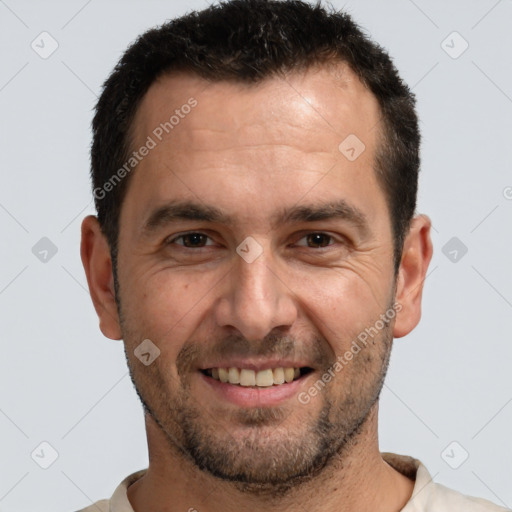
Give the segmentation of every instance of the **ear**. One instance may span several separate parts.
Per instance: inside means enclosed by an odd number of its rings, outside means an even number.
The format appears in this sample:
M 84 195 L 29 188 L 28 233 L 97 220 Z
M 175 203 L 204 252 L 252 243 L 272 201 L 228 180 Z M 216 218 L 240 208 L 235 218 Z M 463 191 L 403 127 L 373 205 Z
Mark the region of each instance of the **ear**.
M 110 339 L 119 340 L 122 336 L 115 297 L 110 249 L 107 241 L 101 230 L 98 220 L 95 216 L 89 215 L 82 221 L 81 230 L 81 258 L 87 278 L 90 294 L 100 322 L 100 328 L 103 334 Z
M 417 326 L 421 317 L 421 304 L 423 285 L 432 256 L 433 250 L 430 233 L 431 221 L 426 215 L 418 215 L 412 219 L 411 226 L 404 242 L 402 256 L 397 278 L 396 296 L 395 300 L 397 304 L 397 314 L 393 332 L 393 337 L 398 338 L 405 336 Z

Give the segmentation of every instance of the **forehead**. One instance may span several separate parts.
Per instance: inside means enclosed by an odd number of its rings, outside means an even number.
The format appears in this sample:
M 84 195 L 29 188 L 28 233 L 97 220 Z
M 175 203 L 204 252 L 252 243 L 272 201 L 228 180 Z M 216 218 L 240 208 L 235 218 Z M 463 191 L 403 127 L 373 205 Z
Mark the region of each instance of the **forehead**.
M 124 204 L 132 201 L 130 224 L 145 217 L 151 207 L 170 199 L 194 199 L 230 209 L 249 218 L 267 211 L 270 218 L 278 206 L 281 211 L 285 202 L 296 204 L 306 195 L 305 203 L 311 204 L 316 194 L 330 201 L 336 200 L 338 193 L 352 195 L 359 188 L 361 197 L 353 199 L 361 202 L 364 195 L 380 193 L 373 170 L 373 159 L 379 126 L 379 108 L 377 100 L 347 65 L 336 64 L 268 78 L 257 84 L 224 81 L 210 82 L 188 73 L 176 73 L 161 77 L 151 86 L 140 105 L 133 123 L 133 149 L 141 148 L 151 137 L 155 147 L 136 165 Z M 377 211 L 383 202 L 380 196 L 375 203 L 366 207 Z
M 294 129 L 306 132 L 311 130 L 331 133 L 337 140 L 351 130 L 359 135 L 366 145 L 372 145 L 375 133 L 374 128 L 379 119 L 379 107 L 376 98 L 361 82 L 347 64 L 341 63 L 312 67 L 300 72 L 293 72 L 280 76 L 271 76 L 255 84 L 238 81 L 225 81 L 211 82 L 189 73 L 177 72 L 162 76 L 153 83 L 139 105 L 132 127 L 136 140 L 142 141 L 160 125 L 170 120 L 173 114 L 180 116 L 178 122 L 172 129 L 172 134 L 165 132 L 168 144 L 179 137 L 178 124 L 186 125 L 195 136 L 194 140 L 206 146 L 211 137 L 201 139 L 201 132 L 208 130 L 216 131 L 219 136 L 213 142 L 218 149 L 224 135 L 228 146 L 235 133 L 242 144 L 244 136 L 250 138 L 259 127 L 263 127 L 273 141 L 278 132 L 284 139 Z M 184 122 L 180 112 L 193 97 L 198 103 L 200 108 Z M 311 147 L 317 147 L 318 140 L 310 139 Z

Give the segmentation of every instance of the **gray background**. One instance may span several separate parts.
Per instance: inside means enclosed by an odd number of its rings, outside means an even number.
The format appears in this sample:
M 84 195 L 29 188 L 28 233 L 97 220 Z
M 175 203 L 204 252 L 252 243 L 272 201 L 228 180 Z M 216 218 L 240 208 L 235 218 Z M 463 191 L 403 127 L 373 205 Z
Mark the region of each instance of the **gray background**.
M 0 0 L 0 106 L 1 110 L 0 271 L 1 350 L 0 367 L 0 510 L 70 512 L 110 495 L 124 476 L 148 465 L 142 410 L 128 376 L 121 343 L 103 338 L 90 298 L 79 254 L 80 219 L 94 211 L 88 176 L 91 111 L 102 83 L 126 47 L 139 33 L 189 9 L 206 7 L 206 1 L 46 1 Z M 512 4 L 511 0 L 451 1 L 394 0 L 388 1 L 354 1 L 333 3 L 348 10 L 372 37 L 388 49 L 404 79 L 416 92 L 423 136 L 419 210 L 432 217 L 435 253 L 425 285 L 423 317 L 418 329 L 394 343 L 391 366 L 381 399 L 380 450 L 412 455 L 422 460 L 438 483 L 512 507 L 512 444 L 511 314 L 512 310 L 511 234 L 512 208 L 512 71 Z M 45 60 L 30 47 L 45 30 L 58 42 L 58 49 Z M 46 470 L 39 466 L 51 463 L 51 449 L 39 443 L 48 442 L 59 456 Z M 58 248 L 44 257 L 45 236 Z M 468 248 L 463 256 L 461 242 Z

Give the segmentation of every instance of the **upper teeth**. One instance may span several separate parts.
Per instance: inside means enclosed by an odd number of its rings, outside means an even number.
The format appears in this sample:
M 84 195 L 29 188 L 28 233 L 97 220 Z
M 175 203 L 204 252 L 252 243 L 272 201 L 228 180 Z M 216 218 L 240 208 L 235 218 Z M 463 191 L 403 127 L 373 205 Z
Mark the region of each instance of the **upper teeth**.
M 278 385 L 291 382 L 300 376 L 300 369 L 291 367 L 287 368 L 280 367 L 273 369 L 267 369 L 258 371 L 242 368 L 231 367 L 227 368 L 213 368 L 207 371 L 213 378 L 219 380 L 224 383 L 237 384 L 244 386 L 250 386 L 269 387 L 273 385 Z

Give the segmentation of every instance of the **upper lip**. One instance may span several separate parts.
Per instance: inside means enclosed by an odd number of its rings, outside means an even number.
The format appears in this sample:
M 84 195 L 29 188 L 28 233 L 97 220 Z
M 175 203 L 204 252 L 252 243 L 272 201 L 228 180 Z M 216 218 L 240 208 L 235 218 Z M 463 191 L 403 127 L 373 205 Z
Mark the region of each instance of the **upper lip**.
M 212 362 L 201 366 L 200 369 L 205 370 L 213 368 L 232 368 L 230 367 L 245 369 L 250 369 L 256 371 L 279 368 L 300 368 L 307 367 L 311 368 L 311 366 L 304 362 L 281 359 L 223 359 L 225 360 Z

